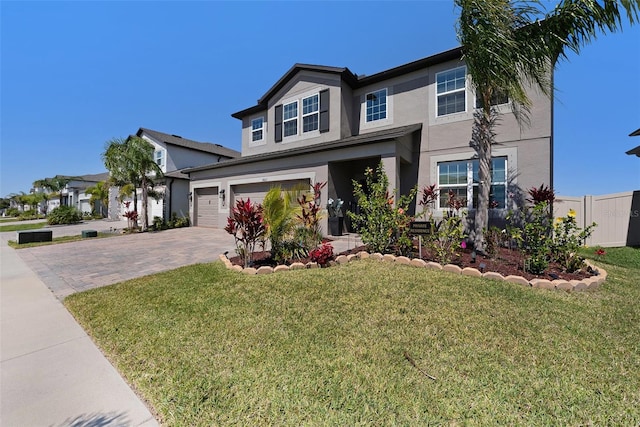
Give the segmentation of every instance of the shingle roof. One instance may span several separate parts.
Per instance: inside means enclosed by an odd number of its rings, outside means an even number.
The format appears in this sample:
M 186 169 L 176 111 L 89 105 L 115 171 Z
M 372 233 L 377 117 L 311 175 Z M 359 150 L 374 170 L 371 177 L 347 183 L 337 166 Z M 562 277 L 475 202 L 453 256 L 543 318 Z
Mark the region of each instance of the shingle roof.
M 187 173 L 210 169 L 224 168 L 230 166 L 280 158 L 329 150 L 342 148 L 375 142 L 380 142 L 392 140 L 413 133 L 422 129 L 422 124 L 413 124 L 349 137 L 331 142 L 310 146 L 300 147 L 268 153 L 246 156 L 222 162 L 191 168 L 184 169 L 182 172 Z
M 212 143 L 195 141 L 184 138 L 178 135 L 173 135 L 141 127 L 136 134 L 140 138 L 143 133 L 148 135 L 157 140 L 167 144 L 173 145 L 213 154 L 224 156 L 230 158 L 240 157 L 240 152 L 228 148 L 221 145 Z
M 462 54 L 461 46 L 402 65 L 368 76 L 358 76 L 353 73 L 346 67 L 332 67 L 319 65 L 301 64 L 296 64 L 285 73 L 257 102 L 257 105 L 232 114 L 232 117 L 240 119 L 245 116 L 253 114 L 267 109 L 269 99 L 300 71 L 312 71 L 326 73 L 341 74 L 344 81 L 355 89 L 383 81 L 431 66 L 436 64 L 461 58 Z

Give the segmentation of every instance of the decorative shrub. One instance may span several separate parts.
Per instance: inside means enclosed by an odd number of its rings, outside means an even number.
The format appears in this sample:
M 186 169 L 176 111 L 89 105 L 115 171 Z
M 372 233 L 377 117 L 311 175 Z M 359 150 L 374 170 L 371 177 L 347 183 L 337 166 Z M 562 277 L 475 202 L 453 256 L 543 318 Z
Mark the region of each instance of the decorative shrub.
M 327 265 L 334 257 L 332 244 L 328 243 L 325 243 L 320 246 L 312 250 L 309 254 L 311 261 L 316 262 L 320 265 L 323 266 Z
M 582 230 L 577 226 L 576 218 L 576 213 L 571 209 L 565 217 L 560 217 L 556 219 L 554 230 L 553 239 L 552 251 L 555 261 L 562 265 L 566 272 L 572 272 L 577 271 L 584 267 L 584 259 L 577 254 L 578 249 L 592 233 L 597 224 L 594 222 L 589 226 Z
M 495 226 L 491 226 L 487 231 L 486 229 L 484 233 L 485 245 L 485 251 L 486 255 L 490 258 L 494 258 L 497 254 L 500 246 L 503 239 L 503 235 L 502 230 Z
M 227 225 L 224 230 L 235 237 L 237 254 L 243 259 L 245 269 L 252 263 L 252 257 L 256 243 L 262 240 L 265 234 L 266 230 L 263 220 L 262 205 L 255 203 L 251 203 L 250 198 L 245 201 L 241 199 L 236 202 L 236 206 L 232 208 L 231 214 L 228 218 Z
M 20 210 L 19 210 L 16 208 L 10 207 L 12 208 L 7 208 L 5 212 L 6 216 L 14 217 L 18 217 L 20 214 Z
M 166 224 L 163 218 L 158 216 L 154 216 L 152 226 L 153 230 L 157 231 L 164 230 L 168 228 L 168 224 Z
M 453 192 L 449 190 L 448 210 L 444 218 L 438 223 L 432 223 L 432 232 L 427 241 L 427 245 L 430 251 L 436 258 L 439 263 L 443 264 L 447 264 L 451 262 L 462 242 L 464 237 L 464 225 L 462 221 L 464 214 L 459 210 L 466 205 L 466 201 L 462 199 L 457 198 Z
M 55 208 L 50 212 L 48 216 L 47 221 L 49 225 L 66 224 L 74 224 L 79 222 L 82 220 L 82 216 L 80 212 L 75 208 L 71 206 L 67 206 L 63 205 Z
M 414 218 L 408 214 L 408 208 L 411 202 L 415 197 L 417 189 L 413 188 L 408 195 L 401 196 L 394 207 L 394 196 L 389 194 L 388 189 L 389 182 L 381 161 L 375 172 L 370 168 L 365 169 L 365 186 L 353 179 L 354 193 L 360 210 L 359 214 L 350 211 L 346 213 L 352 221 L 364 244 L 373 252 L 388 253 L 394 251 L 403 255 L 408 255 L 412 249 L 412 242 L 409 232 L 409 224 Z
M 124 217 L 127 218 L 128 222 L 128 228 L 129 230 L 133 230 L 138 227 L 137 226 L 138 216 L 138 212 L 134 211 L 127 211 L 124 213 Z

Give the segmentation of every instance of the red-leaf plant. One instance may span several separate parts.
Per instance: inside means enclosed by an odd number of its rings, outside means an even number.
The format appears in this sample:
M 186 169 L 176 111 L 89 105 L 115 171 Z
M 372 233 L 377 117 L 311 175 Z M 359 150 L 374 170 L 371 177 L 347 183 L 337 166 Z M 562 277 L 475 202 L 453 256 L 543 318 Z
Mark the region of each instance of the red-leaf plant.
M 228 218 L 227 226 L 225 227 L 225 231 L 234 236 L 237 248 L 238 255 L 243 259 L 245 268 L 251 265 L 253 252 L 254 252 L 256 243 L 262 240 L 265 234 L 266 230 L 262 214 L 262 206 L 257 203 L 251 203 L 250 198 L 245 201 L 241 199 L 236 202 L 236 206 L 232 210 L 231 214 Z
M 311 261 L 316 262 L 320 265 L 324 266 L 328 264 L 328 262 L 332 260 L 334 255 L 333 252 L 333 246 L 329 243 L 325 243 L 311 251 L 309 254 Z

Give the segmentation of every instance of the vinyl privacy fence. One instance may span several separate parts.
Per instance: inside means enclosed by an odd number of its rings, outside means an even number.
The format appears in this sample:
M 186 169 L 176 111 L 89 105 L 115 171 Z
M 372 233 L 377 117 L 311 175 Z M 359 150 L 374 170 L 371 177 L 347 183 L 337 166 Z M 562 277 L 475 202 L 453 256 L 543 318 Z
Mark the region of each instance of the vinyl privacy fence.
M 586 243 L 589 247 L 599 245 L 605 247 L 640 246 L 640 190 L 636 191 L 596 196 L 571 197 L 567 196 L 557 196 L 554 205 L 554 217 L 565 216 L 572 208 L 576 213 L 576 219 L 581 229 L 595 221 L 598 224 L 593 233 Z

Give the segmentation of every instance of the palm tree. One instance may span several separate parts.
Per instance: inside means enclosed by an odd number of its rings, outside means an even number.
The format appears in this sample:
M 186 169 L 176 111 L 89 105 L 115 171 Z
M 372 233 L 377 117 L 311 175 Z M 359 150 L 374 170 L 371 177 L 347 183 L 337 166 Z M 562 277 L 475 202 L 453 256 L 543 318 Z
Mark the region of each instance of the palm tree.
M 483 251 L 483 230 L 487 228 L 490 189 L 491 185 L 491 148 L 495 141 L 494 129 L 498 115 L 491 103 L 498 96 L 507 96 L 519 121 L 526 123 L 531 102 L 525 89 L 533 85 L 549 96 L 553 95 L 552 73 L 558 58 L 566 59 L 567 49 L 579 54 L 581 48 L 596 38 L 599 33 L 608 31 L 615 32 L 621 28 L 624 17 L 632 24 L 638 20 L 640 0 L 562 0 L 551 12 L 544 12 L 536 1 L 484 0 L 454 0 L 461 12 L 457 27 L 458 38 L 462 46 L 463 56 L 481 107 L 475 113 L 470 145 L 477 153 L 479 164 L 479 194 L 475 220 L 475 246 Z
M 109 200 L 109 185 L 107 181 L 101 181 L 92 186 L 85 189 L 85 193 L 91 196 L 90 199 L 90 203 L 94 211 L 96 210 L 95 206 L 96 202 L 100 202 L 100 213 L 102 217 L 106 217 L 106 212 L 105 208 L 107 208 Z
M 297 200 L 300 195 L 304 192 L 308 192 L 308 188 L 304 188 L 300 186 L 284 192 L 280 186 L 273 186 L 266 194 L 262 204 L 263 212 L 263 219 L 267 226 L 267 237 L 271 244 L 271 250 L 273 258 L 277 261 L 283 261 L 288 258 L 287 249 L 288 242 L 293 241 L 293 237 L 294 231 L 298 222 L 298 215 L 300 215 L 302 210 Z
M 63 202 L 63 198 L 62 191 L 66 188 L 67 184 L 77 178 L 64 176 L 60 175 L 56 175 L 55 177 L 51 178 L 46 178 L 37 180 L 33 182 L 33 188 L 42 188 L 48 191 L 53 194 L 57 194 L 59 198 L 60 206 L 62 206 Z
M 154 184 L 154 178 L 159 178 L 163 176 L 162 170 L 153 159 L 154 147 L 148 141 L 136 136 L 131 136 L 127 139 L 117 138 L 108 141 L 104 152 L 102 156 L 106 167 L 110 172 L 112 180 L 120 185 L 132 184 L 137 188 L 141 188 L 142 206 L 142 231 L 148 230 L 148 216 L 147 212 L 148 202 L 148 195 Z M 137 198 L 135 190 L 134 193 L 134 210 L 137 210 Z

